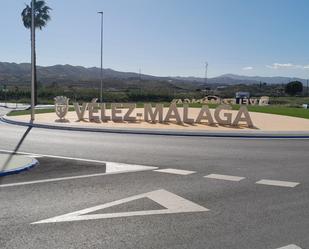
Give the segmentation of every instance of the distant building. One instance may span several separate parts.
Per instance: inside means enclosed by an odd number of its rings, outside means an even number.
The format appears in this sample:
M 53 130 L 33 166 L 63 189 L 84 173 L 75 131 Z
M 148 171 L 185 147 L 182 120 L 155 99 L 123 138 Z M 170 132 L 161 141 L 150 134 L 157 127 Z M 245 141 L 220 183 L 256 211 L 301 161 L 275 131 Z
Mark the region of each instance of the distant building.
M 241 103 L 243 99 L 249 99 L 250 97 L 250 93 L 248 92 L 236 92 L 235 97 L 236 101 L 236 105 L 237 104 Z
M 219 86 L 215 89 L 218 90 L 219 90 L 219 91 L 227 88 L 227 86 Z

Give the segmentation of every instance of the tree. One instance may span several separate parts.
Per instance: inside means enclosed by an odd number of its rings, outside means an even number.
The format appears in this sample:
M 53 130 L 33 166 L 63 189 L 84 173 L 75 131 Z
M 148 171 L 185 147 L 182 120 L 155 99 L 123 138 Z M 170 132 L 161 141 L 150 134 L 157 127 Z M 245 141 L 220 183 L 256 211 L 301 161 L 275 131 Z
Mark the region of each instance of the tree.
M 35 28 L 39 28 L 41 30 L 46 26 L 48 22 L 51 18 L 49 14 L 51 9 L 49 6 L 47 6 L 44 0 L 35 0 L 34 6 L 35 16 Z M 30 36 L 31 36 L 30 40 L 35 44 L 35 37 L 33 42 L 32 40 L 31 22 L 32 20 L 32 2 L 30 5 L 26 5 L 25 9 L 21 13 L 23 24 L 26 28 L 30 30 Z M 35 90 L 34 94 L 35 98 L 35 105 L 37 105 L 37 96 L 38 98 L 37 89 L 38 88 L 37 81 L 37 77 L 36 56 L 36 52 L 33 53 L 35 53 L 34 64 L 35 72 L 34 76 Z
M 303 90 L 303 86 L 301 82 L 297 81 L 295 81 L 288 83 L 285 87 L 285 93 L 293 96 L 294 95 L 295 95 L 302 92 Z

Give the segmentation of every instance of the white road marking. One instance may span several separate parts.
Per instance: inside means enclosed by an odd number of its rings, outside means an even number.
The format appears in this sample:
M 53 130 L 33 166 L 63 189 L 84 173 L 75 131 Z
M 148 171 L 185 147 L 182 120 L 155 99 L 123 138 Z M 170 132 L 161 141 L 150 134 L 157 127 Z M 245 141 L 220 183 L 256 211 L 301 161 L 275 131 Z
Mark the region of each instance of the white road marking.
M 16 152 L 14 153 L 24 155 L 30 155 L 28 156 L 34 155 L 42 157 L 56 158 L 60 159 L 71 160 L 81 161 L 97 163 L 108 163 L 105 161 L 89 159 L 80 158 L 70 157 L 61 156 L 53 155 L 41 154 L 37 154 L 25 152 Z M 15 152 L 13 151 L 9 150 L 0 150 L 0 152 L 13 153 Z
M 177 169 L 167 168 L 168 169 L 163 169 L 155 170 L 153 171 L 164 173 L 174 174 L 181 175 L 189 175 L 197 172 L 195 171 L 181 170 Z
M 36 184 L 54 182 L 70 180 L 86 178 L 102 176 L 107 175 L 117 174 L 134 172 L 147 171 L 157 169 L 157 167 L 144 166 L 140 165 L 132 165 L 120 164 L 114 163 L 114 167 L 112 167 L 105 173 L 101 173 L 84 175 L 65 177 L 55 178 L 49 179 L 45 179 L 32 181 L 20 182 L 5 184 L 0 185 L 0 188 L 12 187 L 17 186 L 29 185 Z
M 44 156 L 33 154 L 31 155 L 29 155 L 29 157 L 36 158 L 43 158 Z
M 44 179 L 40 180 L 15 183 L 4 184 L 0 185 L 0 188 L 28 185 L 35 184 L 53 182 L 69 180 L 101 176 L 107 175 L 134 172 L 146 171 L 155 170 L 159 168 L 157 167 L 142 165 L 128 164 L 112 162 L 108 162 L 104 161 L 88 159 L 68 157 L 52 155 L 36 154 L 25 152 L 18 152 L 15 154 L 27 155 L 31 157 L 45 157 L 61 159 L 68 160 L 73 160 L 93 163 L 97 163 L 106 164 L 106 171 L 103 173 L 91 174 L 76 176 L 64 177 L 49 179 Z M 0 152 L 12 153 L 15 151 L 5 150 L 0 150 Z
M 276 249 L 303 249 L 293 244 L 290 245 L 279 248 Z
M 96 163 L 104 163 L 106 164 L 104 173 L 89 174 L 85 175 L 73 176 L 56 178 L 48 179 L 44 179 L 32 181 L 20 182 L 5 184 L 0 185 L 0 188 L 28 185 L 44 183 L 63 181 L 70 180 L 86 178 L 95 177 L 114 174 L 127 173 L 133 172 L 148 171 L 158 169 L 158 167 L 156 167 L 140 165 L 127 164 L 111 162 L 96 161 Z
M 215 174 L 212 174 L 204 176 L 205 178 L 216 179 L 220 180 L 235 181 L 240 181 L 246 178 L 244 177 L 235 176 L 227 175 Z
M 126 198 L 120 200 L 89 208 L 59 216 L 47 219 L 32 223 L 33 224 L 64 222 L 74 221 L 91 220 L 111 218 L 124 217 L 139 216 L 161 214 L 166 214 L 194 212 L 202 212 L 209 211 L 208 209 L 174 194 L 163 189 L 154 191 Z M 140 199 L 142 198 L 148 198 L 166 208 L 159 210 L 135 211 L 131 212 L 108 213 L 102 214 L 87 214 L 93 212 L 132 201 Z
M 295 182 L 284 181 L 272 180 L 263 179 L 257 182 L 256 183 L 256 184 L 269 185 L 273 186 L 288 187 L 295 187 L 301 183 Z

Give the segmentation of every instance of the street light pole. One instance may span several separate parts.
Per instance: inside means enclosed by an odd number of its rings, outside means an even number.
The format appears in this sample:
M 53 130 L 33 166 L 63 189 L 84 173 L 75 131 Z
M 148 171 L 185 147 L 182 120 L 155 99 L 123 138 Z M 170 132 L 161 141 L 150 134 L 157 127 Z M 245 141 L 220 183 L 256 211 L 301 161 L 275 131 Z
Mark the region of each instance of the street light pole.
M 100 103 L 104 102 L 103 101 L 103 11 L 97 13 L 100 14 L 101 14 L 101 69 L 100 76 L 101 80 L 100 91 Z
M 35 60 L 35 18 L 35 10 L 34 12 L 35 6 L 35 0 L 32 0 L 31 11 L 32 16 L 31 21 L 31 68 L 32 74 L 31 72 L 32 77 L 31 84 L 31 121 L 34 121 L 35 117 L 35 75 L 35 64 L 34 66 Z
M 208 75 L 208 62 L 206 62 L 205 65 L 205 85 L 207 88 L 207 83 L 208 77 L 207 79 Z

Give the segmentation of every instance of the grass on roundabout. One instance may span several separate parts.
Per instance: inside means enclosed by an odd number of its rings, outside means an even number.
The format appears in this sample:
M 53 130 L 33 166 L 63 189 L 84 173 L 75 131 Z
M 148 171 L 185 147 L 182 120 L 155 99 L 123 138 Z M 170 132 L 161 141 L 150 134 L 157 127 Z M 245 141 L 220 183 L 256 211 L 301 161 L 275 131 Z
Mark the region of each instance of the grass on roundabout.
M 302 118 L 309 119 L 309 109 L 298 108 L 288 107 L 280 105 L 258 106 L 249 106 L 251 105 L 247 106 L 249 111 L 252 112 L 256 112 L 272 114 L 273 114 L 296 117 Z M 8 116 L 30 115 L 30 110 L 17 110 L 9 113 Z M 47 113 L 51 113 L 56 111 L 53 109 L 37 109 L 39 110 L 35 110 L 36 114 Z M 190 107 L 194 108 L 198 108 L 202 107 L 203 104 L 195 103 L 193 104 L 189 104 Z M 232 105 L 233 110 L 238 110 L 240 107 L 240 105 Z M 209 108 L 215 108 L 219 105 L 215 104 L 208 104 Z M 143 107 L 143 103 L 138 103 L 137 106 L 139 108 Z M 165 107 L 169 107 L 169 103 L 163 103 Z M 74 111 L 74 107 L 70 107 L 68 111 Z M 110 108 L 110 105 L 107 105 L 107 108 Z M 183 107 L 180 103 L 179 107 Z

